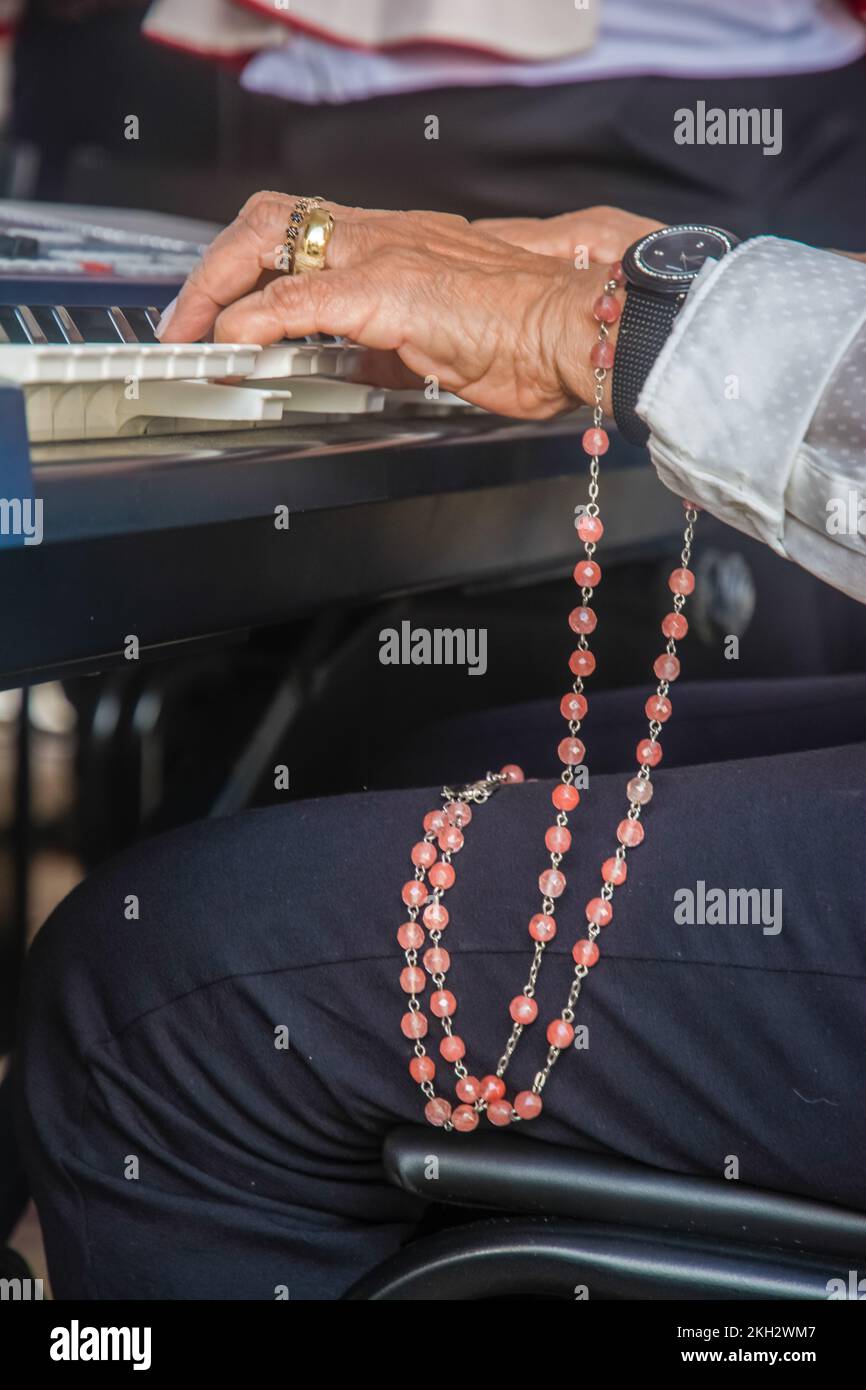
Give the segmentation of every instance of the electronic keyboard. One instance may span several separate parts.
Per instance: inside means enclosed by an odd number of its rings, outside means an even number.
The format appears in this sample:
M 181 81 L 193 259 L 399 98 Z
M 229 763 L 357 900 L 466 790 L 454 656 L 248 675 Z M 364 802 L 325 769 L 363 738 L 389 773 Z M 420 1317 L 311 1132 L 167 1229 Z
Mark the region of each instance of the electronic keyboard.
M 171 237 L 128 233 L 89 222 L 67 222 L 22 208 L 15 217 L 8 207 L 0 215 L 0 379 L 18 386 L 23 395 L 30 444 L 53 445 L 138 437 L 224 433 L 244 435 L 261 427 L 294 427 L 324 420 L 338 422 L 357 416 L 443 415 L 472 409 L 453 395 L 423 391 L 381 390 L 356 381 L 355 369 L 362 350 L 334 338 L 304 339 L 264 348 L 246 344 L 159 344 L 155 331 L 162 310 L 198 259 L 203 246 Z
M 430 400 L 425 391 L 382 390 L 355 381 L 352 374 L 362 350 L 333 339 L 286 342 L 264 348 L 246 344 L 160 344 L 154 334 L 160 311 L 155 306 L 71 306 L 30 304 L 0 306 L 0 378 L 18 386 L 23 393 L 29 440 L 35 444 L 254 429 L 258 426 L 299 425 L 326 417 L 334 422 L 363 414 L 440 414 L 471 408 L 454 396 L 442 393 Z
M 361 348 L 327 337 L 274 344 L 159 344 L 154 327 L 201 254 L 211 229 L 150 216 L 0 203 L 0 585 L 11 600 L 0 606 L 0 687 L 124 664 L 124 635 L 135 631 L 145 654 L 175 653 L 181 645 L 224 640 L 226 634 L 399 593 L 464 583 L 515 582 L 571 570 L 576 473 L 587 464 L 578 444 L 587 412 L 551 421 L 515 421 L 489 414 L 445 393 L 382 390 L 357 380 Z M 668 547 L 682 525 L 679 501 L 658 486 L 642 452 L 613 435 L 604 470 L 606 552 L 611 559 Z M 16 517 L 33 516 L 39 504 L 40 543 L 16 528 Z M 274 526 L 277 513 L 289 517 L 289 529 Z

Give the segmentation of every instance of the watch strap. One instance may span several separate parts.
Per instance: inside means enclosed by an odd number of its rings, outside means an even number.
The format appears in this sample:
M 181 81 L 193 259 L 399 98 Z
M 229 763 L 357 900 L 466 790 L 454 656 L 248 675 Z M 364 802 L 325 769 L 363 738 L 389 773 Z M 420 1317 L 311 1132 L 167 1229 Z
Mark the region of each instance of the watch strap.
M 614 417 L 620 434 L 632 444 L 646 445 L 650 431 L 636 413 L 636 405 L 644 384 L 672 327 L 684 296 L 677 294 L 660 295 L 645 291 L 635 286 L 628 286 L 621 318 L 613 369 L 612 398 Z

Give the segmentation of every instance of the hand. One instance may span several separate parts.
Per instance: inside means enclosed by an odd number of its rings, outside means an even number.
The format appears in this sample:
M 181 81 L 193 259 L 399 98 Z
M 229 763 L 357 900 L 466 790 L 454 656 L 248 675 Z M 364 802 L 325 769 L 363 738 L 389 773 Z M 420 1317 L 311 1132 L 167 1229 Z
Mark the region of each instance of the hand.
M 539 254 L 543 254 L 574 262 L 583 247 L 590 261 L 608 265 L 620 259 L 627 248 L 636 240 L 665 224 L 619 209 L 603 206 L 590 208 L 545 219 L 530 218 L 482 219 L 472 224 L 475 229 L 487 232 L 508 242 Z
M 268 343 L 320 332 L 342 336 L 369 348 L 393 354 L 417 378 L 436 378 L 440 387 L 493 412 L 524 418 L 545 418 L 592 399 L 595 383 L 588 357 L 598 331 L 590 309 L 606 278 L 603 268 L 577 269 L 551 257 L 534 255 L 470 226 L 464 219 L 447 214 L 369 211 L 326 204 L 336 223 L 328 248 L 326 270 L 298 276 L 273 273 L 294 198 L 263 192 L 250 199 L 233 224 L 218 236 L 185 284 L 160 333 L 161 341 L 195 341 L 212 330 L 216 341 Z M 604 408 L 610 409 L 608 380 Z

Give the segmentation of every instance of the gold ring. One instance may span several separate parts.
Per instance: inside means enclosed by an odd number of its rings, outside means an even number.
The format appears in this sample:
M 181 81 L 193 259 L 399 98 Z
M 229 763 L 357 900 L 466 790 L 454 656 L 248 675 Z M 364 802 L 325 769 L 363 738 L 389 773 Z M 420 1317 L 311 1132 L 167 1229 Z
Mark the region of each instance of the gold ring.
M 333 216 L 325 209 L 317 205 L 306 213 L 296 244 L 292 270 L 293 275 L 324 270 L 328 244 L 335 225 Z
M 290 215 L 289 224 L 286 229 L 283 254 L 279 259 L 278 268 L 284 270 L 288 274 L 292 274 L 294 270 L 294 263 L 298 238 L 302 230 L 306 216 L 311 210 L 320 206 L 322 202 L 321 197 L 302 197 L 296 201 Z

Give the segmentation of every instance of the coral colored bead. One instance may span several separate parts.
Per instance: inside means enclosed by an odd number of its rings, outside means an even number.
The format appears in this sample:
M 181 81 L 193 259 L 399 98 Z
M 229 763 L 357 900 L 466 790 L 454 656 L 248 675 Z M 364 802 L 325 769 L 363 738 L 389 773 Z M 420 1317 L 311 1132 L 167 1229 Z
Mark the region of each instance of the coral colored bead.
M 601 871 L 603 880 L 618 885 L 626 881 L 628 871 L 626 862 L 613 856 L 603 862 Z
M 552 792 L 552 801 L 555 808 L 560 811 L 571 811 L 579 804 L 580 798 L 578 789 L 571 784 L 559 783 Z
M 599 949 L 595 942 L 585 939 L 581 939 L 576 942 L 572 952 L 573 958 L 576 964 L 591 967 L 599 960 Z
M 524 1025 L 532 1023 L 537 1016 L 538 1008 L 536 1001 L 521 994 L 512 999 L 509 1008 L 510 1015 L 514 1022 Z
M 669 653 L 661 653 L 654 663 L 653 668 L 656 678 L 670 683 L 676 680 L 680 673 L 680 663 L 677 657 Z
M 590 360 L 593 367 L 607 370 L 612 367 L 614 362 L 614 349 L 612 344 L 606 340 L 595 342 L 590 353 Z
M 462 832 L 457 826 L 449 825 L 438 834 L 438 843 L 441 850 L 446 851 L 457 852 L 463 847 L 464 841 L 464 837 Z
M 499 1077 L 491 1074 L 486 1076 L 482 1080 L 482 1099 L 487 1103 L 505 1097 L 505 1082 Z
M 452 887 L 456 877 L 455 868 L 449 863 L 439 861 L 430 868 L 428 875 L 429 880 L 433 887 L 444 890 Z
M 666 697 L 655 695 L 648 697 L 645 706 L 645 713 L 650 720 L 654 720 L 660 723 L 664 723 L 669 719 L 672 712 L 672 706 L 670 700 Z
M 429 1005 L 431 1012 L 439 1018 L 452 1016 L 456 1012 L 457 1006 L 456 998 L 452 992 L 447 990 L 441 990 L 431 995 Z
M 413 1057 L 410 1062 L 409 1067 L 410 1073 L 413 1079 L 419 1084 L 423 1082 L 432 1080 L 435 1074 L 435 1065 L 429 1056 L 425 1055 L 420 1057 Z
M 460 1060 L 465 1054 L 466 1049 L 465 1043 L 461 1037 L 457 1035 L 450 1035 L 442 1039 L 440 1043 L 440 1052 L 443 1058 L 451 1063 Z
M 459 1105 L 452 1113 L 452 1122 L 454 1129 L 460 1132 L 470 1132 L 477 1127 L 479 1120 L 479 1114 L 469 1105 Z
M 584 606 L 578 606 L 570 612 L 568 619 L 569 625 L 575 633 L 587 635 L 591 634 L 597 626 L 597 616 L 591 608 Z
M 425 1106 L 424 1110 L 425 1116 L 430 1124 L 439 1127 L 445 1125 L 451 1118 L 451 1105 L 443 1099 L 434 1096 Z
M 403 950 L 418 949 L 424 942 L 424 931 L 418 923 L 409 921 L 399 927 L 397 934 L 397 940 Z
M 604 527 L 600 517 L 590 514 L 582 513 L 576 518 L 575 525 L 579 538 L 585 542 L 597 543 L 604 533 Z
M 572 840 L 571 834 L 566 827 L 555 825 L 548 828 L 545 835 L 545 846 L 552 853 L 564 854 L 569 850 Z
M 505 776 L 507 784 L 515 784 L 522 783 L 525 779 L 525 775 L 521 767 L 515 764 L 506 764 L 500 770 L 501 775 Z
M 603 926 L 609 924 L 613 915 L 613 910 L 610 902 L 600 897 L 594 897 L 586 904 L 585 913 L 588 921 Z
M 425 1015 L 417 1011 L 407 1011 L 401 1018 L 401 1030 L 406 1037 L 412 1040 L 416 1040 L 425 1036 L 428 1029 L 428 1021 Z
M 581 693 L 572 691 L 562 697 L 560 705 L 560 711 L 563 717 L 570 721 L 580 721 L 585 717 L 587 710 L 587 700 Z
M 450 967 L 450 956 L 447 950 L 434 946 L 426 951 L 423 958 L 423 966 L 431 975 L 447 973 Z
M 462 828 L 470 823 L 472 819 L 472 810 L 466 803 L 458 801 L 452 801 L 446 804 L 445 809 L 446 814 L 450 822 L 458 827 Z
M 459 1079 L 456 1084 L 455 1089 L 458 1096 L 462 1101 L 469 1104 L 473 1104 L 481 1099 L 481 1083 L 477 1077 L 471 1076 L 466 1076 Z
M 594 560 L 581 560 L 576 564 L 573 574 L 575 582 L 581 587 L 593 588 L 599 583 L 601 576 L 600 566 Z
M 574 1037 L 574 1030 L 571 1024 L 561 1019 L 555 1019 L 548 1025 L 546 1037 L 550 1045 L 559 1049 L 569 1047 Z
M 575 676 L 586 677 L 592 674 L 596 667 L 596 659 L 592 652 L 578 648 L 571 655 L 569 659 L 569 668 Z
M 417 993 L 423 991 L 426 986 L 426 978 L 423 971 L 416 966 L 407 966 L 401 971 L 400 980 L 401 988 L 407 993 Z
M 699 504 L 692 500 L 686 499 L 681 499 L 684 510 L 695 510 L 696 512 L 700 512 L 704 509 Z
M 644 739 L 638 743 L 636 751 L 637 761 L 643 765 L 654 767 L 658 765 L 662 759 L 662 747 L 656 740 Z
M 438 902 L 433 902 L 423 910 L 422 919 L 426 927 L 432 931 L 442 931 L 447 927 L 449 920 L 448 910 Z
M 666 638 L 681 639 L 685 637 L 688 631 L 688 621 L 682 613 L 670 612 L 663 619 L 661 625 L 661 631 Z
M 554 918 L 546 914 L 535 914 L 529 921 L 529 934 L 536 941 L 546 942 L 552 939 L 556 934 L 556 924 Z
M 619 822 L 617 829 L 617 839 L 624 845 L 628 847 L 636 847 L 644 840 L 644 827 L 636 820 L 627 817 Z
M 579 738 L 569 737 L 560 741 L 557 751 L 559 757 L 562 762 L 570 766 L 576 766 L 582 764 L 585 754 L 585 746 Z
M 514 1101 L 514 1109 L 521 1119 L 527 1120 L 534 1118 L 541 1112 L 543 1103 L 541 1098 L 536 1092 L 526 1090 L 517 1094 Z
M 624 284 L 626 278 L 621 259 L 611 265 L 609 272 L 609 278 L 615 280 L 620 285 Z
M 448 824 L 447 819 L 442 810 L 436 809 L 426 814 L 423 820 L 423 825 L 425 832 L 438 834 Z
M 437 857 L 437 850 L 429 841 L 420 841 L 413 846 L 411 853 L 411 861 L 417 867 L 421 867 L 428 868 L 434 863 Z
M 609 447 L 609 436 L 604 429 L 596 427 L 590 427 L 582 434 L 582 447 L 587 454 L 592 456 L 605 454 Z
M 552 868 L 542 872 L 539 878 L 539 889 L 545 897 L 558 898 L 563 892 L 566 885 L 565 876 L 558 870 Z
M 417 880 L 410 880 L 405 883 L 402 890 L 401 895 L 403 901 L 407 906 L 414 907 L 420 906 L 428 898 L 428 891 L 425 885 Z
M 654 790 L 651 781 L 638 777 L 633 777 L 627 784 L 627 794 L 629 801 L 636 802 L 641 805 L 646 805 L 653 798 Z
M 593 317 L 599 322 L 612 323 L 618 319 L 621 311 L 619 302 L 612 294 L 604 293 L 594 301 L 592 308 Z
M 486 1111 L 488 1119 L 491 1123 L 498 1127 L 506 1126 L 512 1122 L 512 1108 L 510 1102 L 504 1099 L 495 1099 L 489 1103 Z
M 686 568 L 678 568 L 673 570 L 669 578 L 668 585 L 672 592 L 676 594 L 687 595 L 692 593 L 695 586 L 695 577 L 692 571 Z

